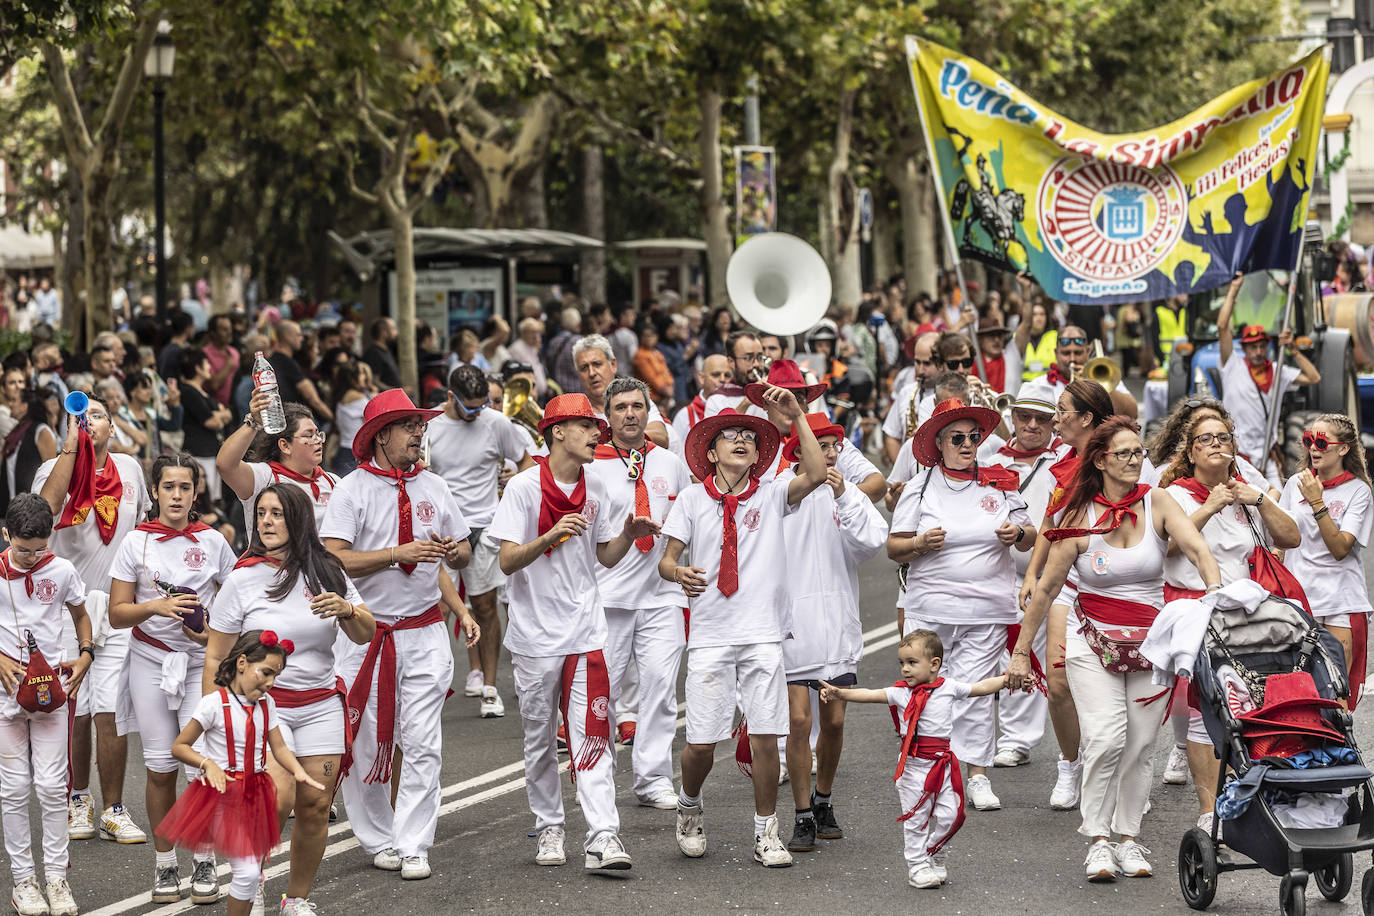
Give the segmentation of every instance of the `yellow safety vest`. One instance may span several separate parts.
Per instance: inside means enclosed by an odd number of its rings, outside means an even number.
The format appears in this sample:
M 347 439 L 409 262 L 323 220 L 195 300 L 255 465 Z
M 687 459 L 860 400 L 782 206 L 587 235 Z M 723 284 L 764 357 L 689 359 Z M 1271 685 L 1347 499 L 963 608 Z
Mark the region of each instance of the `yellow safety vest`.
M 1045 375 L 1048 371 L 1049 367 L 1055 363 L 1055 351 L 1057 347 L 1057 330 L 1048 330 L 1042 336 L 1038 346 L 1032 342 L 1028 342 L 1024 360 L 1023 381 L 1028 381 Z
M 1158 334 L 1160 349 L 1167 361 L 1177 338 L 1187 338 L 1188 315 L 1186 306 L 1176 314 L 1166 305 L 1159 305 L 1155 307 L 1158 329 Z

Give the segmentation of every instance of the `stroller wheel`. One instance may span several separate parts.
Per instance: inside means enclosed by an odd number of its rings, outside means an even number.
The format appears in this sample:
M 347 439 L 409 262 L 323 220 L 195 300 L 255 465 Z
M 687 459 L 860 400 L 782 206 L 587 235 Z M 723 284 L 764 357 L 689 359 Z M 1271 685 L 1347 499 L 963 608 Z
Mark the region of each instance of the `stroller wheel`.
M 1208 833 L 1196 827 L 1187 831 L 1180 844 L 1178 856 L 1178 872 L 1180 888 L 1185 902 L 1191 909 L 1204 910 L 1213 902 L 1217 889 L 1218 867 L 1216 849 Z
M 1280 903 L 1280 912 L 1285 916 L 1305 916 L 1305 896 L 1307 873 L 1298 871 L 1287 874 L 1282 878 L 1279 891 Z
M 1374 868 L 1364 873 L 1361 884 L 1361 905 L 1363 916 L 1374 916 Z
M 1345 853 L 1334 860 L 1324 867 L 1313 872 L 1312 877 L 1322 895 L 1329 901 L 1340 901 L 1347 896 L 1353 883 L 1353 854 Z

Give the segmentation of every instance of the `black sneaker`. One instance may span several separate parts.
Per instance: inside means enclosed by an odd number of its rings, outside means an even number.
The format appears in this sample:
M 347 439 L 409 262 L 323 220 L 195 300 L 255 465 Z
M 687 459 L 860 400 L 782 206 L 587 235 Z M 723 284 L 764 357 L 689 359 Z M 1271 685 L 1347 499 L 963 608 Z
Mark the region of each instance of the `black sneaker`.
M 837 822 L 832 804 L 813 804 L 813 809 L 815 816 L 815 836 L 827 840 L 843 838 L 844 834 L 843 830 Z
M 817 821 L 812 818 L 803 818 L 795 822 L 793 834 L 787 845 L 788 850 L 794 852 L 808 852 L 814 850 L 817 836 Z
M 179 901 L 181 891 L 178 865 L 155 869 L 155 881 L 152 891 L 151 899 L 153 903 L 174 903 Z

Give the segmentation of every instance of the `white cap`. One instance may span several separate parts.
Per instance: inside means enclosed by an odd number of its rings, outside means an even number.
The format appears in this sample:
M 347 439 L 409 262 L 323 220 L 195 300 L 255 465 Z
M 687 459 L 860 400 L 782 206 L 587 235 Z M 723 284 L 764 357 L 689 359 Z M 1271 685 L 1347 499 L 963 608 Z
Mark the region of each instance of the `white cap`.
M 1023 383 L 1015 400 L 1011 405 L 1013 409 L 1022 409 L 1051 414 L 1055 412 L 1057 399 L 1053 389 L 1047 381 L 1042 377 Z

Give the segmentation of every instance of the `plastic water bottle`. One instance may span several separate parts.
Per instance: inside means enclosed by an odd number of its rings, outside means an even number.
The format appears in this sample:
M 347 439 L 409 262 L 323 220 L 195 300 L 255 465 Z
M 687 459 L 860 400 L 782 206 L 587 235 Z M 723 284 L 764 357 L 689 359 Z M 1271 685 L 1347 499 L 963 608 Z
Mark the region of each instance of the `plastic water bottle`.
M 254 389 L 266 391 L 270 398 L 270 404 L 260 413 L 264 431 L 269 434 L 277 434 L 283 432 L 286 427 L 284 412 L 274 369 L 261 351 L 256 351 L 253 372 Z

